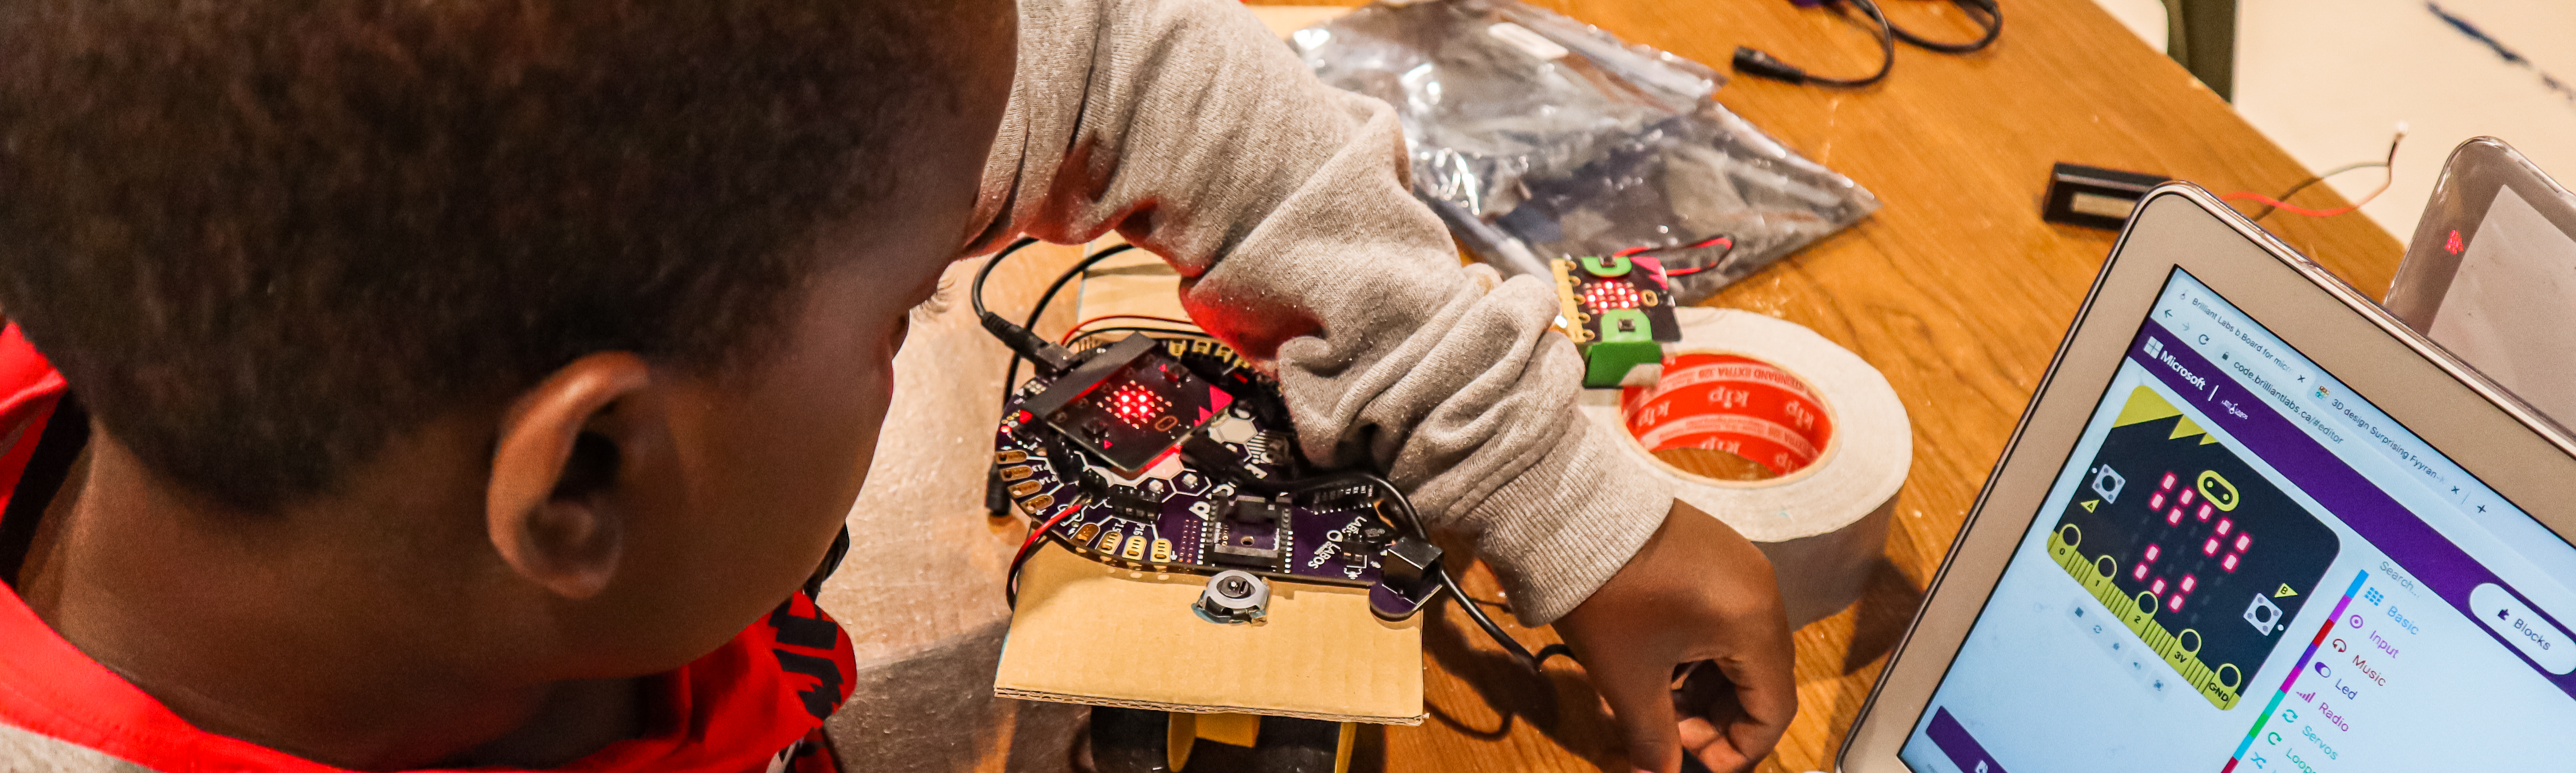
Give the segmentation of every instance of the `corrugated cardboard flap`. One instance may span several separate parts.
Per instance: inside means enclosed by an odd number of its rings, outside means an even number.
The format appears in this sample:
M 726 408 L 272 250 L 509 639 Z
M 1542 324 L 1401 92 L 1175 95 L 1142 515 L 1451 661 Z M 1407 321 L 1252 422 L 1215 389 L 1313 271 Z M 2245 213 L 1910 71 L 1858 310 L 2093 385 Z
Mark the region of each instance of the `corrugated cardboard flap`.
M 1421 615 L 1399 623 L 1382 621 L 1369 611 L 1366 589 L 1274 581 L 1267 620 L 1257 625 L 1211 623 L 1190 610 L 1205 584 L 1204 576 L 1133 571 L 1096 562 L 1049 543 L 1033 556 L 1021 576 L 1021 591 L 996 677 L 997 696 L 1190 713 L 1248 713 L 1324 720 L 1412 725 L 1422 722 Z

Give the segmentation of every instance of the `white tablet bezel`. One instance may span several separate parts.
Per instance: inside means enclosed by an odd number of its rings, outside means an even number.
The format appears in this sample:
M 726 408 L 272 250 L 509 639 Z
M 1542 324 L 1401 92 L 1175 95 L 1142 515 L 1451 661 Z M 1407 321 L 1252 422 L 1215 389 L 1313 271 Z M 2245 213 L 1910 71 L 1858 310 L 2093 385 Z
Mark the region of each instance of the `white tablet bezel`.
M 1897 755 L 2033 519 L 2173 268 L 2182 268 L 2563 538 L 2576 537 L 2576 498 L 2563 496 L 2568 481 L 2576 480 L 2576 442 L 2370 301 L 2197 186 L 2171 182 L 2148 193 L 2125 228 L 1957 538 L 1915 619 L 1853 725 L 1836 760 L 1845 773 L 1907 773 Z

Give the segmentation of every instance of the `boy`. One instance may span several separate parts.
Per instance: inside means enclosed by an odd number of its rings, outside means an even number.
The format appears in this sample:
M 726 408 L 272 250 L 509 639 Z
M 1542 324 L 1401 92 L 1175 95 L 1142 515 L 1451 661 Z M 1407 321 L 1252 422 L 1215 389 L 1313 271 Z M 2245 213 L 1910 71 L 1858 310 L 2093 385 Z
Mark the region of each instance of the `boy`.
M 816 728 L 848 693 L 849 641 L 803 593 L 872 455 L 909 309 L 931 296 L 944 263 L 1022 234 L 1079 242 L 1112 227 L 1179 265 L 1193 316 L 1277 370 L 1315 462 L 1385 469 L 1439 527 L 1470 533 L 1510 582 L 1523 621 L 1558 624 L 1620 720 L 1638 767 L 1672 772 L 1685 746 L 1719 769 L 1745 769 L 1769 749 L 1793 710 L 1785 625 L 1761 555 L 1717 521 L 1670 502 L 1570 408 L 1577 368 L 1569 344 L 1549 334 L 1551 288 L 1456 266 L 1440 226 L 1405 194 L 1401 136 L 1385 107 L 1319 86 L 1241 11 L 1220 0 L 1042 0 L 701 2 L 9 0 L 0 7 L 0 302 L 15 324 L 0 340 L 0 484 L 0 654 L 0 764 L 73 770 L 831 770 Z M 1677 662 L 1714 658 L 1737 687 L 1716 716 L 1676 720 L 1665 682 Z

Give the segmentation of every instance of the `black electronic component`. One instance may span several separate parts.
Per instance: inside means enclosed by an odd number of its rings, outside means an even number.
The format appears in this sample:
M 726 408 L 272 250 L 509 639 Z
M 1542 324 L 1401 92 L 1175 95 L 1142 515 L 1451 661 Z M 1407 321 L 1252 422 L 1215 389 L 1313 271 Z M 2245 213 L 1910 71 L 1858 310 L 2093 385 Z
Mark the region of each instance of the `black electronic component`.
M 1311 500 L 1314 505 L 1328 507 L 1344 506 L 1363 502 L 1376 492 L 1372 487 L 1364 485 L 1351 485 L 1321 490 L 1313 493 Z
M 2059 162 L 2053 166 L 2044 197 L 2042 215 L 2043 221 L 2086 227 L 2113 230 L 2121 229 L 2147 191 L 2171 179 L 2161 176 Z
M 1237 496 L 1228 513 L 1229 519 L 1237 523 L 1259 526 L 1277 526 L 1288 513 L 1287 496 L 1281 495 L 1275 501 L 1249 496 Z
M 1192 466 L 1218 474 L 1230 476 L 1244 462 L 1244 455 L 1221 442 L 1211 439 L 1200 433 L 1194 433 L 1184 438 L 1180 445 L 1181 454 Z
M 1099 469 L 1085 469 L 1078 479 L 1082 488 L 1091 494 L 1108 509 L 1108 514 L 1130 521 L 1150 523 L 1160 516 L 1161 499 L 1146 491 L 1109 480 Z
M 1398 539 L 1384 551 L 1381 569 L 1391 586 L 1400 584 L 1408 588 L 1423 587 L 1430 575 L 1438 571 L 1438 562 L 1442 555 L 1441 549 L 1426 541 L 1409 536 Z
M 1239 539 L 1232 541 L 1220 541 L 1210 547 L 1210 559 L 1220 564 L 1265 570 L 1275 570 L 1282 561 L 1283 550 L 1238 544 Z
M 1655 342 L 1678 343 L 1681 337 L 1673 299 L 1660 261 L 1656 258 L 1613 255 L 1553 261 L 1551 267 L 1561 286 L 1561 306 L 1581 319 L 1580 326 L 1587 332 L 1586 341 L 1612 340 L 1603 327 L 1605 320 L 1620 317 L 1619 312 L 1637 311 L 1645 319 L 1644 329 L 1632 331 Z
M 999 518 L 1011 516 L 1011 500 L 998 475 L 988 472 L 984 506 L 989 515 Z
M 1117 343 L 1087 353 L 1065 375 L 1022 404 L 1023 409 L 1058 431 L 1064 437 L 1128 475 L 1142 470 L 1235 401 L 1232 395 L 1192 373 L 1152 338 L 1133 333 Z
M 1129 520 L 1146 523 L 1153 522 L 1159 514 L 1159 502 L 1144 496 L 1133 487 L 1115 486 L 1105 498 L 1105 503 L 1109 506 L 1111 515 Z

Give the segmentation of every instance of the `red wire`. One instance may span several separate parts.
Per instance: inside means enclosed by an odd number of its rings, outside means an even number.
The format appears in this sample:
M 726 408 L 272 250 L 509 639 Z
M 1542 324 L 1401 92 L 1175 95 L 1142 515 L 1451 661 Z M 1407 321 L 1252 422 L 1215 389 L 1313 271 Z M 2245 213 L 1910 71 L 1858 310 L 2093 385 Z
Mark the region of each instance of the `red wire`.
M 1117 319 L 1128 319 L 1141 320 L 1192 327 L 1198 327 L 1194 321 L 1149 315 L 1129 314 L 1109 314 L 1094 317 L 1081 321 L 1070 328 L 1059 343 L 1069 342 L 1091 326 L 1102 321 Z
M 2294 214 L 2311 217 L 2329 217 L 2349 213 L 2360 208 L 2359 203 L 2329 210 L 2313 210 L 2285 203 L 2264 195 L 2247 191 L 2239 191 L 2223 195 L 2222 199 L 2233 200 L 2251 201 Z
M 1064 510 L 1032 530 L 1017 551 L 1009 566 L 1007 596 L 1015 606 L 1019 576 L 1025 564 L 1033 554 L 1035 548 L 1052 528 L 1083 507 L 1069 502 Z M 1083 333 L 1084 329 L 1103 321 L 1117 319 L 1133 319 L 1195 327 L 1195 323 L 1187 320 L 1149 315 L 1127 314 L 1107 314 L 1080 321 L 1068 331 L 1061 342 L 1069 342 Z M 1185 333 L 1189 331 L 1170 331 L 1176 333 Z
M 2406 135 L 2406 123 L 2400 122 L 2385 159 L 2375 165 L 2384 169 L 2388 172 L 2378 187 L 2341 208 L 2329 210 L 2313 210 L 2288 204 L 2273 198 L 2249 191 L 2239 191 L 2226 194 L 2221 197 L 2226 200 L 2254 201 L 2274 209 L 2311 217 L 2329 217 L 2350 213 L 2373 201 L 2391 187 L 2394 179 L 2393 165 L 2397 148 Z M 2331 172 L 2313 179 L 2309 182 L 2319 182 L 2340 172 L 2368 165 L 2356 165 Z M 2293 188 L 2291 193 L 2295 193 L 2310 183 L 2302 183 L 2301 188 Z
M 1007 595 L 1009 603 L 1015 607 L 1018 581 L 1023 566 L 1034 553 L 1034 548 L 1053 527 L 1083 508 L 1075 503 L 1069 501 L 1063 511 L 1031 531 L 1018 550 L 1009 566 Z
M 1612 253 L 1610 257 L 1630 257 L 1644 252 L 1671 249 L 1697 249 L 1722 244 L 1732 248 L 1733 244 L 1732 238 L 1721 235 L 1692 244 L 1671 247 L 1640 246 L 1625 248 Z M 1683 276 L 1707 270 L 1708 266 L 1691 268 L 1677 269 L 1666 269 L 1664 273 L 1668 276 Z

